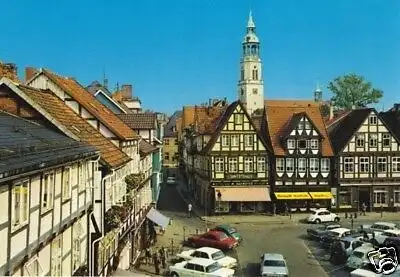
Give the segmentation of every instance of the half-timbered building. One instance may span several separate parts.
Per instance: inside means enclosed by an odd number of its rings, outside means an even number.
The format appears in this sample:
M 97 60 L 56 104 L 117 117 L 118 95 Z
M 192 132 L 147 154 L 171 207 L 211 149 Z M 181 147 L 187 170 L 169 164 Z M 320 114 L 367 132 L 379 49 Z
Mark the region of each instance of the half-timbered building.
M 331 188 L 331 168 L 334 156 L 329 137 L 320 110 L 319 104 L 311 101 L 283 100 L 267 100 L 265 103 L 265 120 L 262 121 L 261 132 L 267 136 L 266 138 L 271 144 L 274 156 L 271 162 L 271 179 L 273 183 L 273 192 L 277 207 L 283 209 L 287 205 L 291 210 L 305 209 L 315 206 L 330 207 L 332 197 Z
M 371 108 L 359 109 L 349 111 L 346 115 L 330 122 L 328 128 L 331 139 L 337 158 L 335 178 L 338 185 L 338 190 L 334 193 L 337 199 L 336 204 L 336 208 L 359 210 L 364 203 L 369 211 L 375 208 L 383 208 L 385 209 L 400 205 L 400 185 L 400 150 L 398 133 L 393 132 L 400 128 L 395 113 L 391 112 L 378 114 L 376 110 Z
M 258 212 L 267 210 L 267 204 L 271 201 L 268 180 L 268 167 L 269 153 L 267 145 L 258 132 L 244 106 L 238 100 L 228 106 L 215 124 L 215 130 L 203 149 L 195 162 L 195 169 L 199 180 L 195 183 L 204 185 L 200 190 L 207 196 L 206 192 L 210 192 L 209 202 L 213 213 Z
M 87 266 L 89 250 L 89 231 L 87 227 L 93 208 L 92 196 L 93 192 L 93 174 L 99 153 L 96 149 L 38 124 L 1 111 L 0 116 L 0 200 L 2 204 L 0 215 L 0 240 L 2 244 L 0 251 L 0 275 L 15 276 L 72 276 L 81 266 Z M 25 110 L 26 115 L 30 111 Z

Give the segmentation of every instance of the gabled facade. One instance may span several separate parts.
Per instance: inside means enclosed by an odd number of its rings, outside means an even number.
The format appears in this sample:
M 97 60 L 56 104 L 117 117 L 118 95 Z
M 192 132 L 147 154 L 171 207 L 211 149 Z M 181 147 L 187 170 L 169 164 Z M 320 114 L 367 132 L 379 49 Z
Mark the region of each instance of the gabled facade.
M 108 89 L 103 85 L 96 81 L 95 81 L 85 88 L 92 94 L 97 100 L 116 114 L 125 114 L 129 112 L 124 109 L 119 103 L 112 98 L 112 95 Z
M 332 176 L 331 166 L 334 162 L 334 156 L 329 137 L 320 110 L 319 105 L 310 101 L 272 100 L 267 100 L 265 103 L 265 115 L 262 127 L 262 133 L 266 135 L 266 140 L 270 141 L 273 151 L 274 157 L 271 163 L 271 179 L 273 183 L 273 190 L 278 209 L 283 209 L 286 203 L 293 210 L 299 209 L 304 210 L 317 205 L 325 207 L 329 207 L 331 203 L 332 193 L 331 194 Z
M 337 158 L 336 173 L 337 182 L 339 187 L 337 193 L 337 208 L 359 210 L 364 202 L 368 210 L 379 209 L 389 209 L 395 206 L 400 206 L 400 147 L 398 134 L 393 131 L 399 128 L 395 113 L 391 112 L 378 114 L 376 110 L 371 108 L 366 108 L 351 111 L 337 121 L 332 123 L 328 128 Z
M 88 266 L 90 235 L 87 228 L 93 208 L 94 169 L 97 163 L 99 153 L 95 148 L 91 147 L 48 129 L 43 126 L 0 111 L 0 198 L 2 205 L 0 220 L 0 239 L 2 243 L 0 250 L 0 275 L 17 276 L 72 276 L 79 268 Z
M 208 201 L 210 209 L 213 213 L 259 212 L 266 211 L 269 203 L 271 201 L 268 181 L 269 175 L 268 165 L 269 155 L 268 146 L 257 131 L 250 117 L 241 103 L 238 101 L 229 105 L 216 122 L 215 130 L 206 144 L 204 148 L 200 149 L 200 155 L 195 160 L 196 181 L 195 194 L 203 205 Z
M 181 115 L 181 111 L 176 111 L 170 118 L 164 128 L 163 145 L 163 152 L 162 159 L 163 167 L 168 171 L 174 172 L 173 170 L 177 168 L 179 164 L 179 146 L 180 144 L 178 136 L 177 125 L 177 121 Z

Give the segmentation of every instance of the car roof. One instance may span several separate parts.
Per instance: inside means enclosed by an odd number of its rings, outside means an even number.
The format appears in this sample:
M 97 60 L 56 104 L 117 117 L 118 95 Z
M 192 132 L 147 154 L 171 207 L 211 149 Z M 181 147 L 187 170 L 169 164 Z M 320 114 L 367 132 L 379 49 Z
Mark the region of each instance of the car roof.
M 202 265 L 203 266 L 208 266 L 214 263 L 215 263 L 215 261 L 210 259 L 200 258 L 196 257 L 192 259 L 187 263 Z
M 263 258 L 265 260 L 285 260 L 283 255 L 282 254 L 274 253 L 264 253 Z
M 376 222 L 371 225 L 381 225 L 388 226 L 392 227 L 397 225 L 396 224 L 391 222 Z
M 336 228 L 329 231 L 337 233 L 343 233 L 348 231 L 352 231 L 351 230 L 346 228 L 340 227 L 338 228 Z
M 209 247 L 202 247 L 194 250 L 196 251 L 200 251 L 212 254 L 213 253 L 215 253 L 221 251 L 220 249 Z

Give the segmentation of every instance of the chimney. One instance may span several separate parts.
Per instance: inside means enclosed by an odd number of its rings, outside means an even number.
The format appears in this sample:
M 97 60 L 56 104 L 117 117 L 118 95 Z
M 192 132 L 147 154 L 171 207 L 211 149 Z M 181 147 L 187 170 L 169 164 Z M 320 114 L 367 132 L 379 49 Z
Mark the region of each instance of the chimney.
M 31 79 L 39 72 L 36 68 L 32 67 L 26 67 L 25 70 L 25 82 L 26 82 Z
M 122 95 L 124 99 L 132 99 L 132 85 L 130 84 L 125 84 L 121 86 Z
M 332 101 L 330 101 L 329 108 L 329 120 L 332 120 L 334 117 L 334 102 Z
M 18 77 L 16 64 L 10 63 L 1 63 L 0 61 L 0 78 L 3 77 L 9 78 L 10 80 L 14 81 L 19 82 Z

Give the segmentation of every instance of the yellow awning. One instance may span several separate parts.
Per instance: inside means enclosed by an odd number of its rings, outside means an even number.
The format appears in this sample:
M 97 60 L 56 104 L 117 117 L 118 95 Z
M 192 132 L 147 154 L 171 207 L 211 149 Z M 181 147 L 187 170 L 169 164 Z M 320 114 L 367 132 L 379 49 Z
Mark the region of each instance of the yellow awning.
M 289 200 L 291 199 L 296 200 L 311 199 L 310 195 L 306 192 L 279 192 L 275 193 L 275 195 L 278 200 Z
M 311 192 L 309 193 L 312 199 L 332 199 L 333 197 L 332 193 L 330 192 Z

